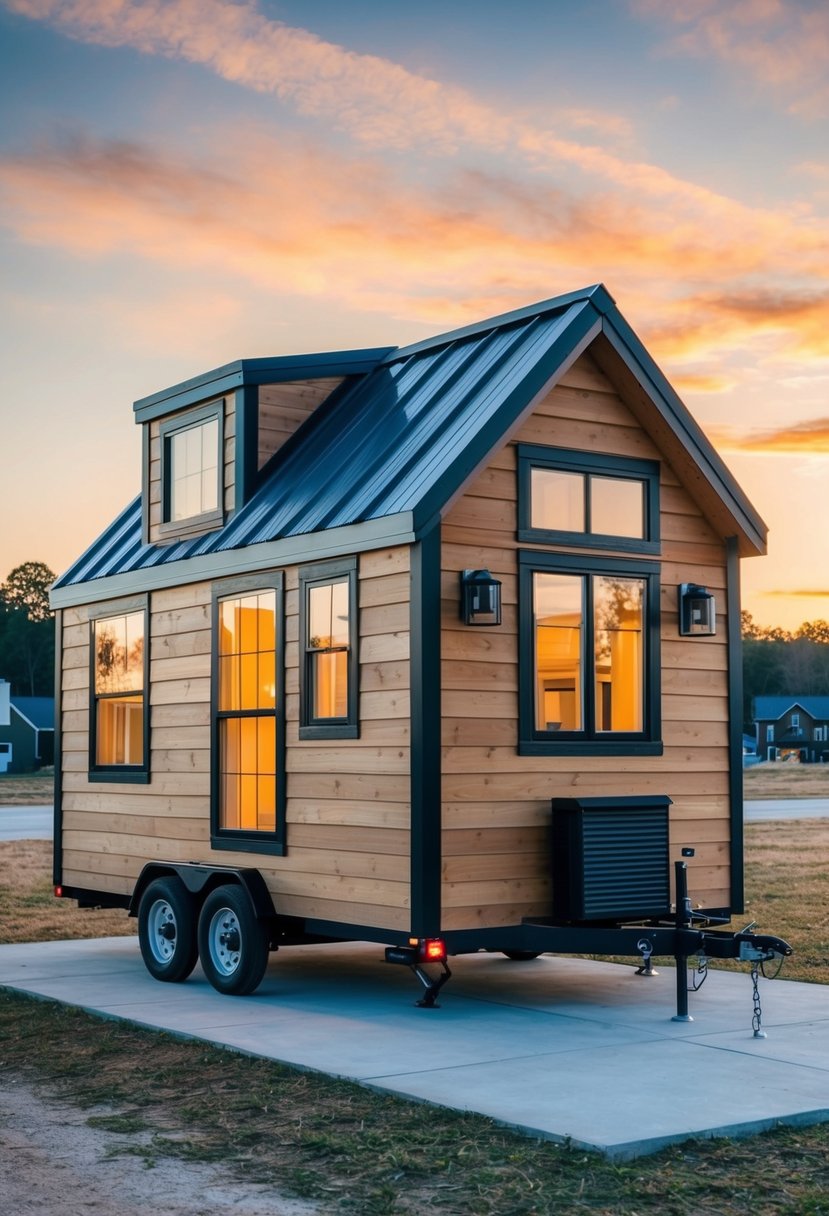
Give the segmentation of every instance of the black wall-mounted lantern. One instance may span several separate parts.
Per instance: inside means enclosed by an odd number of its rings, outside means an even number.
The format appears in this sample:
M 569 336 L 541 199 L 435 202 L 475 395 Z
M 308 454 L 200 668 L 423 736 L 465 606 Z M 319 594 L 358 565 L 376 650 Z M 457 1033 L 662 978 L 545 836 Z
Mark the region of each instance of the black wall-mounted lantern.
M 683 583 L 678 587 L 679 610 L 679 632 L 681 636 L 714 636 L 716 632 L 716 610 L 715 597 L 704 587 L 691 583 Z
M 464 570 L 461 575 L 461 618 L 465 624 L 475 626 L 496 626 L 501 624 L 501 582 L 493 577 L 489 570 Z

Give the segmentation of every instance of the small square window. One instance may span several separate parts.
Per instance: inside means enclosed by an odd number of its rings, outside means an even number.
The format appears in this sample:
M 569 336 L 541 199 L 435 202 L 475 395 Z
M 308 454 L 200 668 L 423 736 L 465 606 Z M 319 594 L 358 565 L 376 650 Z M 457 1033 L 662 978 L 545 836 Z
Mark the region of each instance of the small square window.
M 160 428 L 162 466 L 161 470 L 163 514 L 161 529 L 162 534 L 180 534 L 198 530 L 223 521 L 223 442 L 222 401 L 164 421 Z

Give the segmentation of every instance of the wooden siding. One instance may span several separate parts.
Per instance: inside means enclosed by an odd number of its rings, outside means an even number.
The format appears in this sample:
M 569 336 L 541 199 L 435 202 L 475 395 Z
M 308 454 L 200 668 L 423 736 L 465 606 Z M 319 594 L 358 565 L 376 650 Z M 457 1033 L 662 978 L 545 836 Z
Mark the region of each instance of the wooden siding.
M 298 575 L 295 569 L 285 570 L 286 685 L 287 855 L 282 857 L 246 852 L 214 852 L 210 845 L 210 745 L 211 583 L 201 583 L 152 593 L 150 609 L 151 782 L 145 785 L 88 782 L 89 681 L 89 628 L 86 608 L 65 610 L 63 661 L 63 880 L 66 885 L 122 894 L 130 894 L 143 865 L 149 860 L 196 861 L 260 868 L 281 913 L 406 932 L 409 927 L 409 716 L 408 549 L 398 548 L 362 555 L 359 568 L 361 731 L 359 740 L 299 741 Z
M 258 426 L 258 469 L 262 468 L 269 458 L 277 452 L 285 442 L 342 381 L 344 377 L 328 377 L 310 380 L 263 385 L 259 389 Z
M 177 415 L 169 415 L 146 424 L 149 428 L 149 450 L 148 483 L 145 491 L 148 495 L 148 516 L 149 542 L 169 541 L 171 537 L 169 533 L 161 531 L 163 507 L 161 444 L 160 431 L 161 423 Z M 223 473 L 223 507 L 226 515 L 233 511 L 235 503 L 235 404 L 233 395 L 223 398 L 223 430 L 224 434 Z M 184 417 L 188 411 L 180 411 Z
M 720 908 L 730 904 L 729 844 L 726 571 L 725 549 L 667 463 L 661 462 L 661 608 L 663 756 L 524 757 L 518 755 L 518 548 L 562 552 L 578 551 L 557 546 L 536 546 L 517 543 L 517 442 L 660 461 L 662 456 L 589 355 L 580 358 L 453 506 L 444 520 L 442 555 L 443 821 L 442 923 L 444 930 L 511 925 L 525 917 L 550 915 L 550 799 L 555 796 L 666 794 L 671 798 L 671 857 L 690 844 L 697 850 L 689 865 L 689 884 L 695 904 Z M 459 571 L 487 566 L 503 583 L 503 623 L 499 628 L 469 629 L 458 621 Z M 717 596 L 718 634 L 713 638 L 680 639 L 678 635 L 676 584 L 690 581 L 705 584 Z

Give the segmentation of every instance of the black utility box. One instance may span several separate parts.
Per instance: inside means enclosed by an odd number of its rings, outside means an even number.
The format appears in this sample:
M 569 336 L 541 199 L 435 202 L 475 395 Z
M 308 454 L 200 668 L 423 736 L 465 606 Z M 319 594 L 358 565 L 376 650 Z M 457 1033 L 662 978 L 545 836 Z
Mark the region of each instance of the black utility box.
M 668 916 L 671 912 L 669 849 L 669 809 L 672 799 L 662 795 L 568 798 L 552 798 L 552 848 L 553 918 L 569 922 L 616 922 Z

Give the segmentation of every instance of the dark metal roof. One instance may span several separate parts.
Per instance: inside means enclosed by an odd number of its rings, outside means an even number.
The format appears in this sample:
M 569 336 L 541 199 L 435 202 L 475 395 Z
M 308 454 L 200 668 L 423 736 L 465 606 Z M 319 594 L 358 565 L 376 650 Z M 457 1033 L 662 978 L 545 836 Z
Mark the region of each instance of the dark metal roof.
M 622 321 L 608 292 L 601 285 L 524 308 L 402 349 L 321 355 L 317 366 L 313 356 L 236 363 L 135 404 L 140 417 L 212 394 L 217 384 L 251 374 L 259 384 L 283 370 L 285 378 L 293 378 L 300 361 L 305 378 L 329 374 L 333 365 L 350 368 L 353 377 L 322 404 L 263 469 L 255 493 L 222 528 L 193 540 L 157 545 L 143 544 L 140 499 L 136 499 L 56 583 L 55 588 L 258 544 L 409 513 L 416 533 L 427 527 L 547 388 L 599 333 L 615 327 L 635 349 L 637 369 L 645 362 L 653 377 L 662 375 Z M 676 429 L 691 445 L 702 443 L 698 457 L 733 511 L 764 527 L 675 395 L 664 408 L 678 413 Z
M 777 721 L 790 711 L 804 710 L 812 719 L 829 722 L 829 696 L 800 696 L 767 695 L 756 697 L 754 701 L 754 720 Z
M 10 700 L 11 707 L 16 711 L 36 730 L 54 730 L 55 700 L 51 697 L 41 697 L 13 696 Z

